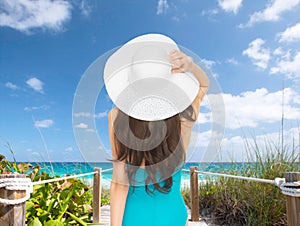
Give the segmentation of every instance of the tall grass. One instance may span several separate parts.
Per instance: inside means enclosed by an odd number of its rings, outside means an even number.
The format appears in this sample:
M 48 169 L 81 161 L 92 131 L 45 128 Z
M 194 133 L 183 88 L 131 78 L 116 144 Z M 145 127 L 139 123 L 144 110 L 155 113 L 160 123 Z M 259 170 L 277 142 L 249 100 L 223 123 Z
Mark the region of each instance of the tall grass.
M 212 177 L 207 177 L 207 183 L 199 185 L 199 203 L 200 211 L 202 216 L 209 213 L 215 224 L 224 225 L 273 225 L 287 225 L 285 197 L 279 188 L 274 185 L 262 183 L 245 181 L 236 179 Z M 291 146 L 278 145 L 269 140 L 265 140 L 264 147 L 259 146 L 254 138 L 252 142 L 246 141 L 246 147 L 248 154 L 248 161 L 242 168 L 224 169 L 220 172 L 235 175 L 269 179 L 273 179 L 277 177 L 284 177 L 285 172 L 299 171 L 300 169 L 298 160 L 299 156 L 298 146 L 294 146 L 294 142 Z M 187 201 L 189 193 L 185 192 L 183 194 Z

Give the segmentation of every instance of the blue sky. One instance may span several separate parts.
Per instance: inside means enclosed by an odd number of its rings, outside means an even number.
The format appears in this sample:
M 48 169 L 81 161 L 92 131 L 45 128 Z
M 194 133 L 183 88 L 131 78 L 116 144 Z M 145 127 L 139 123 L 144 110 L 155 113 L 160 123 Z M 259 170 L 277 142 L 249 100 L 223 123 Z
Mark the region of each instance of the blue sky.
M 54 0 L 3 0 L 0 4 L 0 93 L 1 108 L 0 129 L 0 152 L 11 158 L 10 154 L 5 146 L 7 142 L 12 146 L 18 161 L 86 161 L 85 154 L 77 145 L 74 131 L 83 131 L 99 138 L 108 154 L 110 149 L 107 133 L 107 113 L 113 105 L 104 89 L 98 97 L 94 114 L 87 112 L 73 112 L 73 104 L 75 93 L 86 70 L 94 61 L 110 50 L 125 43 L 136 36 L 147 33 L 161 33 L 172 37 L 178 44 L 187 48 L 198 55 L 209 70 L 212 77 L 219 85 L 225 106 L 225 132 L 215 135 L 222 138 L 213 151 L 207 149 L 208 143 L 214 138 L 211 125 L 214 120 L 210 108 L 214 93 L 209 92 L 201 108 L 201 114 L 193 131 L 196 138 L 191 144 L 192 155 L 188 156 L 189 161 L 206 161 L 202 153 L 212 151 L 219 156 L 211 161 L 245 160 L 247 155 L 244 149 L 245 140 L 254 138 L 262 145 L 265 138 L 278 142 L 281 128 L 282 111 L 284 114 L 284 140 L 287 145 L 292 144 L 293 138 L 299 149 L 300 91 L 299 87 L 300 71 L 300 0 L 269 0 L 265 1 L 225 0 L 150 0 L 146 1 L 136 0 L 124 1 L 118 0 L 74 0 L 70 1 Z M 96 123 L 96 131 L 80 119 L 91 117 Z M 75 123 L 72 124 L 72 113 L 74 117 Z

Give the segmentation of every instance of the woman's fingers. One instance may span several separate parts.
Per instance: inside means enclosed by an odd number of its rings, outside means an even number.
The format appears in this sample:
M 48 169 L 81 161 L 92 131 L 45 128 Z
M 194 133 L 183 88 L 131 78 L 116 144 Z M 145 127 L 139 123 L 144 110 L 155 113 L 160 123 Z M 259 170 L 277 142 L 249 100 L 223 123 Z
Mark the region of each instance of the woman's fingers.
M 182 60 L 183 59 L 174 59 L 170 60 L 171 65 L 175 67 L 181 67 L 183 63 Z
M 171 73 L 181 73 L 185 71 L 181 68 L 172 68 L 171 71 Z
M 171 69 L 172 73 L 177 73 L 184 72 L 190 70 L 191 61 L 192 60 L 183 53 L 178 50 L 174 50 L 170 52 L 169 57 L 169 61 L 171 64 L 173 68 Z
M 169 57 L 169 61 L 172 65 L 173 66 L 176 68 L 182 67 L 181 66 L 183 62 L 182 61 L 182 54 L 180 54 L 180 52 L 176 50 L 174 50 L 170 52 Z
M 171 57 L 177 58 L 181 58 L 185 55 L 183 53 L 178 50 L 172 50 L 169 55 Z

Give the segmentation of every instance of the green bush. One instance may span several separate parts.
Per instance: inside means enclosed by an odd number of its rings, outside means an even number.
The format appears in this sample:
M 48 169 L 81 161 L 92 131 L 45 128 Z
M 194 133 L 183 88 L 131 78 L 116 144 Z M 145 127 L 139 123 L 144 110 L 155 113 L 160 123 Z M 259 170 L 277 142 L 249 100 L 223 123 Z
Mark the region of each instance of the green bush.
M 106 205 L 110 204 L 110 189 L 102 189 L 101 194 L 101 207 L 102 205 Z
M 62 181 L 54 182 L 35 186 L 30 198 L 26 203 L 26 224 L 29 226 L 36 226 L 43 225 L 47 226 L 74 225 L 87 225 L 91 222 L 92 214 L 92 202 L 93 198 L 92 193 L 92 187 L 85 184 L 80 180 L 72 179 Z M 27 163 L 21 163 L 17 164 L 15 158 L 13 162 L 8 161 L 4 156 L 0 154 L 0 174 L 7 174 L 15 172 L 28 175 L 32 182 L 43 180 L 52 179 L 49 174 L 41 171 L 40 165 L 33 166 Z M 109 190 L 104 189 L 102 192 L 101 203 L 102 205 L 109 204 Z M 11 152 L 13 155 L 13 152 L 9 146 Z
M 218 177 L 207 177 L 207 182 L 199 186 L 199 207 L 201 212 L 209 212 L 215 223 L 223 225 L 287 225 L 285 197 L 282 193 L 280 189 L 272 184 L 268 184 L 256 182 L 251 182 L 242 180 Z M 299 171 L 298 156 L 293 149 L 290 153 L 287 147 L 281 148 L 270 142 L 266 142 L 265 148 L 259 147 L 254 139 L 253 145 L 247 144 L 248 150 L 250 154 L 249 162 L 242 168 L 229 170 L 224 168 L 221 173 L 250 177 L 269 179 L 274 179 L 277 177 L 284 177 L 285 172 Z
M 28 224 L 37 218 L 44 226 L 48 221 L 52 222 L 55 220 L 63 223 L 63 225 L 87 225 L 91 218 L 92 214 L 92 210 L 91 206 L 92 200 L 92 195 L 89 188 L 79 180 L 74 179 L 70 179 L 67 181 L 62 181 L 49 183 L 41 185 L 36 185 L 30 199 L 26 203 L 26 221 Z M 41 174 L 43 180 L 51 178 L 45 174 Z

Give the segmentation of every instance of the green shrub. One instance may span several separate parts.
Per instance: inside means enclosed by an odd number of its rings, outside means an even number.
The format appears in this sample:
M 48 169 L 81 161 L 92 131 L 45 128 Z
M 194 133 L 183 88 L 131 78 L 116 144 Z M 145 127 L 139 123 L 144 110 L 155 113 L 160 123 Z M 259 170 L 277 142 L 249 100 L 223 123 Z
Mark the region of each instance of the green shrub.
M 252 182 L 242 180 L 218 177 L 207 177 L 207 182 L 199 186 L 199 204 L 200 211 L 210 212 L 215 223 L 223 225 L 287 225 L 285 197 L 279 188 L 271 184 Z M 259 147 L 254 139 L 253 145 L 247 145 L 250 158 L 248 163 L 242 168 L 229 170 L 224 168 L 221 173 L 243 176 L 270 179 L 274 179 L 277 177 L 284 177 L 285 172 L 299 171 L 298 156 L 293 149 L 290 153 L 287 147 L 282 149 L 270 142 L 267 142 L 265 148 Z
M 54 226 L 67 225 L 87 225 L 91 222 L 92 214 L 92 202 L 93 198 L 92 193 L 92 186 L 85 185 L 81 180 L 75 179 L 64 180 L 35 186 L 30 198 L 26 203 L 26 224 L 29 226 L 50 225 Z M 27 163 L 21 163 L 17 164 L 15 158 L 13 162 L 8 161 L 4 156 L 0 154 L 0 174 L 7 174 L 15 172 L 28 175 L 32 182 L 43 180 L 52 179 L 49 174 L 41 171 L 40 165 L 33 166 Z M 109 204 L 109 190 L 103 189 L 102 193 L 101 202 L 102 205 Z M 11 152 L 13 155 L 13 152 L 9 146 Z

